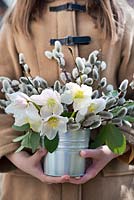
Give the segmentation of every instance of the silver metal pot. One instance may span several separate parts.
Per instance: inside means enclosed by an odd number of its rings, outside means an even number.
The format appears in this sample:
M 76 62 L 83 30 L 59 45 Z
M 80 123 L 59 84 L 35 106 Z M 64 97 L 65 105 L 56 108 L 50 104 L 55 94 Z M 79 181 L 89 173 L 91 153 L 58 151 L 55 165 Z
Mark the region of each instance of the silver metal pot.
M 45 158 L 44 161 L 44 173 L 51 176 L 56 176 L 69 175 L 73 177 L 83 176 L 85 171 L 86 160 L 80 156 L 80 151 L 83 149 L 87 149 L 89 144 L 90 132 L 88 129 L 84 129 L 80 130 L 74 131 L 64 133 L 64 134 L 59 135 L 59 144 L 57 150 L 52 153 L 48 153 Z

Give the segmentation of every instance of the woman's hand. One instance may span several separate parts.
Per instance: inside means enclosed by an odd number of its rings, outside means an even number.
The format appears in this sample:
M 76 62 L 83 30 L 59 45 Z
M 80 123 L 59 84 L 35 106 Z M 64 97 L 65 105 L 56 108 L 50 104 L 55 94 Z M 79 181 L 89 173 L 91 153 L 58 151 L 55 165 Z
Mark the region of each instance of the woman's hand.
M 85 175 L 83 177 L 77 178 L 70 178 L 69 181 L 70 183 L 77 184 L 83 184 L 85 183 L 96 176 L 113 158 L 118 157 L 118 155 L 113 153 L 108 147 L 108 146 L 105 145 L 96 149 L 82 150 L 80 154 L 82 157 L 86 158 L 90 158 L 92 159 L 92 163 L 88 168 Z
M 61 177 L 56 177 L 46 176 L 43 172 L 41 164 L 41 160 L 47 153 L 48 152 L 44 149 L 41 149 L 39 150 L 31 156 L 26 152 L 24 151 L 22 151 L 18 153 L 12 153 L 7 155 L 7 158 L 18 168 L 28 174 L 29 174 L 43 182 L 50 183 L 48 184 L 55 183 L 63 183 L 68 181 L 69 177 L 70 176 L 66 175 Z

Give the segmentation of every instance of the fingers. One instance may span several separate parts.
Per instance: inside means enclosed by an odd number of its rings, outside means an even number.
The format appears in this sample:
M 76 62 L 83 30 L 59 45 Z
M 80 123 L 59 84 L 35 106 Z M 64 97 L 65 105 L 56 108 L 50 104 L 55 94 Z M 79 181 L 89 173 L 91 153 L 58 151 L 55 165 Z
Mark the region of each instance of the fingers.
M 101 153 L 102 155 L 102 150 L 98 149 L 88 149 L 86 150 L 82 150 L 80 153 L 81 156 L 85 158 L 93 158 L 98 159 L 96 158 L 100 157 Z
M 43 148 L 39 150 L 30 157 L 30 158 L 33 164 L 34 162 L 35 164 L 40 162 L 41 159 L 47 154 L 47 150 Z
M 40 178 L 41 181 L 49 184 L 56 183 L 54 184 L 69 182 L 70 176 L 66 175 L 59 177 L 53 177 L 45 175 L 42 175 Z
M 107 145 L 102 145 L 104 146 L 99 147 L 96 149 L 90 149 L 82 150 L 80 153 L 81 156 L 85 158 L 92 158 L 97 160 L 99 159 L 103 159 L 103 157 L 107 157 L 108 155 L 109 159 L 112 159 L 118 156 L 118 155 L 113 153 L 108 147 Z
M 54 177 L 45 175 L 43 171 L 41 166 L 40 161 L 42 158 L 43 157 L 47 154 L 47 151 L 45 149 L 42 149 L 38 150 L 35 154 L 30 157 L 33 167 L 33 170 L 31 172 L 33 176 L 37 178 L 41 181 L 49 184 L 54 183 L 63 183 L 68 181 L 70 177 L 71 176 L 66 175 L 59 177 Z

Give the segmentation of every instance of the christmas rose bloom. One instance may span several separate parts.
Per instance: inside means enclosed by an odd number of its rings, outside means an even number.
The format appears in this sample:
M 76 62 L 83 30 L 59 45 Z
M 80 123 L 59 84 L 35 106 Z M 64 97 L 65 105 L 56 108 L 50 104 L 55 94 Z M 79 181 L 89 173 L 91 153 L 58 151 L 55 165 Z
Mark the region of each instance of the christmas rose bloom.
M 31 100 L 36 104 L 42 106 L 40 110 L 40 115 L 41 113 L 42 117 L 47 117 L 52 115 L 53 114 L 60 115 L 63 111 L 63 107 L 61 103 L 61 99 L 60 94 L 56 91 L 51 90 L 53 89 L 45 89 L 45 91 L 44 89 L 40 95 L 35 95 L 31 96 Z
M 91 99 L 92 91 L 92 87 L 90 87 L 86 85 L 82 84 L 80 87 L 77 83 L 75 83 L 69 82 L 71 83 L 67 83 L 66 86 L 67 89 L 65 91 L 61 96 L 61 100 L 63 104 L 64 103 L 68 105 L 72 104 L 73 102 L 73 107 L 75 112 L 79 110 L 84 106 L 85 106 L 85 103 L 89 102 Z
M 93 99 L 89 101 L 87 105 L 85 104 L 83 108 L 79 110 L 76 116 L 76 121 L 79 122 L 84 119 L 84 117 L 88 114 L 92 113 L 96 114 L 104 110 L 106 106 L 106 100 L 103 99 L 103 98 L 99 98 L 97 99 Z
M 25 94 L 21 92 L 15 92 L 17 93 L 9 94 L 8 93 L 8 97 L 11 101 L 11 104 L 8 105 L 5 110 L 7 114 L 8 113 L 13 114 L 13 115 L 15 119 L 15 123 L 13 123 L 17 126 L 21 126 L 27 123 L 29 123 L 31 128 L 32 129 L 37 132 L 41 131 L 40 130 L 41 124 L 41 118 L 36 107 L 35 107 L 31 101 L 30 97 L 29 97 Z
M 67 132 L 67 126 L 68 118 L 66 117 L 64 117 L 56 115 L 52 115 L 48 117 L 43 119 L 42 124 L 41 132 L 41 136 L 44 135 L 46 135 L 48 139 L 52 140 L 52 138 L 53 140 L 58 132 L 59 134 Z

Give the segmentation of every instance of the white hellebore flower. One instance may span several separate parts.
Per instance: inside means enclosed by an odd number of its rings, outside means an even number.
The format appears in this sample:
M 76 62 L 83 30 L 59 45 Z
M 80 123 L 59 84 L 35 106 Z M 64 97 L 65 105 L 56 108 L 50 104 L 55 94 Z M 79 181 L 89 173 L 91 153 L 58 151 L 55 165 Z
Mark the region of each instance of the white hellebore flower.
M 68 118 L 66 117 L 64 117 L 56 115 L 52 115 L 48 117 L 43 119 L 42 122 L 41 134 L 39 135 L 43 136 L 41 135 L 46 135 L 49 140 L 50 140 L 54 139 L 58 131 L 59 135 L 60 134 L 67 132 L 67 126 Z
M 32 130 L 33 130 L 37 132 L 41 131 L 40 130 L 41 124 L 41 118 L 36 107 L 35 107 L 31 101 L 30 97 L 29 97 L 25 94 L 21 92 L 15 92 L 17 93 L 9 94 L 8 95 L 8 96 L 11 101 L 11 103 L 7 106 L 5 110 L 7 114 L 8 113 L 13 114 L 13 115 L 15 119 L 15 123 L 13 123 L 17 126 L 21 126 L 27 123 L 29 123 Z
M 90 87 L 86 85 L 82 84 L 80 87 L 77 83 L 75 83 L 69 82 L 71 83 L 67 83 L 66 86 L 67 90 L 65 90 L 65 91 L 61 96 L 61 101 L 66 104 L 69 105 L 73 103 L 73 107 L 75 112 L 79 110 L 85 106 L 85 103 L 89 102 L 91 99 L 92 91 L 92 87 Z
M 44 89 L 40 95 L 33 95 L 30 97 L 35 104 L 42 106 L 40 112 L 40 113 L 44 118 L 52 115 L 53 114 L 60 115 L 63 111 L 63 107 L 61 103 L 61 99 L 60 94 L 56 91 L 51 90 L 53 89 L 45 89 L 45 91 Z
M 76 116 L 76 121 L 79 122 L 84 119 L 86 115 L 92 113 L 96 114 L 104 110 L 106 106 L 106 100 L 102 99 L 104 98 L 100 98 L 98 99 L 93 99 L 86 105 L 85 103 L 85 106 L 81 109 L 79 110 Z

